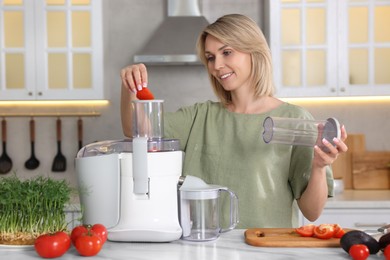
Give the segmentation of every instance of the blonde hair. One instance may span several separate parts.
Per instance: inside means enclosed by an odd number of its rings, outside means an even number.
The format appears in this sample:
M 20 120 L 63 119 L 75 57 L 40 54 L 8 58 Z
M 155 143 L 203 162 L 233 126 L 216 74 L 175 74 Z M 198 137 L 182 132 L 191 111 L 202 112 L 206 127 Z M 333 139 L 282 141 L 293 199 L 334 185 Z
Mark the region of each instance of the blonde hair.
M 253 20 L 246 16 L 238 14 L 230 14 L 221 17 L 211 24 L 206 27 L 200 34 L 197 41 L 197 49 L 198 55 L 203 64 L 207 67 L 208 62 L 205 53 L 205 41 L 208 35 L 211 35 L 223 43 L 237 50 L 251 55 L 252 69 L 250 76 L 253 85 L 255 89 L 255 96 L 273 96 L 274 92 L 274 88 L 272 70 L 272 65 L 270 49 L 262 32 L 258 26 Z M 209 77 L 214 91 L 217 96 L 224 105 L 231 103 L 231 96 L 230 92 L 226 91 L 214 76 L 209 73 Z

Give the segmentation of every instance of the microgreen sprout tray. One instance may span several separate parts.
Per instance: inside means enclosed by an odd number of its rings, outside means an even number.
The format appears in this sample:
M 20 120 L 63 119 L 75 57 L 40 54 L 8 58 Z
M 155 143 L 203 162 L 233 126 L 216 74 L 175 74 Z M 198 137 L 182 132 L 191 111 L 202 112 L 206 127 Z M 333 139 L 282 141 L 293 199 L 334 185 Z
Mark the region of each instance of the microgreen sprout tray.
M 59 231 L 63 231 L 67 229 L 67 224 L 65 217 L 64 207 L 70 200 L 72 190 L 68 184 L 63 180 L 55 180 L 41 176 L 25 180 L 21 180 L 14 175 L 0 178 L 0 244 L 32 244 L 39 235 Z

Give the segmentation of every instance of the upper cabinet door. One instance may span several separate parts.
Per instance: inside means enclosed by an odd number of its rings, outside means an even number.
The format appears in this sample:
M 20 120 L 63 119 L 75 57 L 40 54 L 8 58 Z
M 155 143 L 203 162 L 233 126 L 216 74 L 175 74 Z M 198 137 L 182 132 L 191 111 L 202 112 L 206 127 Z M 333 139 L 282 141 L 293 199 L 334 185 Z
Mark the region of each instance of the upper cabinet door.
M 33 8 L 33 1 L 13 0 L 4 0 L 0 2 L 0 91 L 0 100 L 17 99 L 21 97 L 29 99 L 33 98 L 33 94 L 35 86 L 35 74 L 34 70 L 35 56 L 35 52 L 34 31 L 25 28 L 34 23 Z
M 339 45 L 339 59 L 340 69 L 339 84 L 340 88 L 345 90 L 346 95 L 390 95 L 390 45 L 390 1 L 386 0 L 378 1 L 364 0 L 356 1 L 343 1 L 339 4 L 340 14 L 340 27 L 341 29 Z
M 277 89 L 277 97 L 300 97 L 362 95 L 390 95 L 390 81 L 383 70 L 389 66 L 390 58 L 388 54 L 390 42 L 388 28 L 390 13 L 389 8 L 390 0 L 377 1 L 359 0 L 352 1 L 314 0 L 279 0 L 270 2 L 270 43 L 273 57 L 275 82 Z
M 2 11 L 3 15 L 7 12 L 7 8 L 24 10 L 20 18 L 25 22 L 20 22 L 21 31 L 25 34 L 24 39 L 18 41 L 21 46 L 17 50 L 6 45 L 2 46 L 3 53 L 13 53 L 18 50 L 19 59 L 14 58 L 1 66 L 1 72 L 5 71 L 5 79 L 1 84 L 1 100 L 10 100 L 42 100 L 103 99 L 103 69 L 101 0 L 40 0 L 36 1 L 18 0 L 7 0 L 12 7 L 6 7 L 6 1 L 3 1 Z M 9 23 L 8 28 L 6 23 L 2 27 L 13 31 L 18 23 Z M 4 33 L 5 42 L 10 41 L 14 42 L 16 37 L 11 38 Z M 23 69 L 25 77 L 21 81 L 20 76 Z M 14 80 L 18 83 L 16 90 L 15 86 Z M 18 5 L 21 7 L 13 7 Z

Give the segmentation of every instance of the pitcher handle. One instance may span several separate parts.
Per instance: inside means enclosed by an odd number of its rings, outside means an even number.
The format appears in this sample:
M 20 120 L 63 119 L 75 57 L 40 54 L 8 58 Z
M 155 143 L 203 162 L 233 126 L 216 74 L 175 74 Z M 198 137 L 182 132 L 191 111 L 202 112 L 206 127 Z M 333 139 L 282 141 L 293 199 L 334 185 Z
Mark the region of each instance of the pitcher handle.
M 230 231 L 234 229 L 237 225 L 239 221 L 238 208 L 238 198 L 234 192 L 227 188 L 223 187 L 219 189 L 221 190 L 219 191 L 224 191 L 229 193 L 230 197 L 230 225 L 229 227 L 225 229 L 221 228 L 220 233 L 222 233 Z

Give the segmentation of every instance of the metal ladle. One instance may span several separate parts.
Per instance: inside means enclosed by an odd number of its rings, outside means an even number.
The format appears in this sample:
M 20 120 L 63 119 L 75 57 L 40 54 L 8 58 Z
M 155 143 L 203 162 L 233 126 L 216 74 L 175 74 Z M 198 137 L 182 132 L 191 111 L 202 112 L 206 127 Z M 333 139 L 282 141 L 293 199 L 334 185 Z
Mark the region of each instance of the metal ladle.
M 6 121 L 3 117 L 2 124 L 2 142 L 3 150 L 2 154 L 0 158 L 0 172 L 1 174 L 5 174 L 9 172 L 12 168 L 13 163 L 12 162 L 11 158 L 8 155 L 6 151 L 6 140 L 7 136 L 6 132 L 7 124 L 6 126 Z
M 35 156 L 35 123 L 34 119 L 31 119 L 30 122 L 30 132 L 31 150 L 31 156 L 25 163 L 25 168 L 30 169 L 28 170 L 33 170 L 39 167 L 40 163 L 40 162 Z

